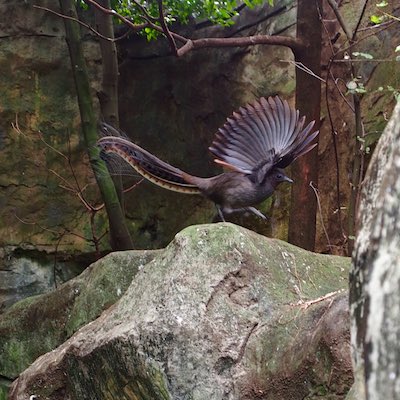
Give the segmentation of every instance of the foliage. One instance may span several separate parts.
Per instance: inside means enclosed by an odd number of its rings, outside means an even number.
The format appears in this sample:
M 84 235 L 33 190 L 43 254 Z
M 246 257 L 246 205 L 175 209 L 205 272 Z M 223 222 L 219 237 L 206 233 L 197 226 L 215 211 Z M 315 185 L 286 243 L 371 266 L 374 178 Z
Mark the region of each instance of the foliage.
M 238 14 L 237 9 L 242 2 L 235 0 L 222 0 L 218 1 L 206 0 L 163 0 L 163 6 L 164 12 L 167 23 L 178 21 L 182 23 L 187 23 L 192 19 L 209 19 L 214 23 L 222 25 L 229 25 L 233 24 L 232 17 Z M 135 2 L 131 0 L 112 0 L 112 6 L 116 11 L 125 16 L 128 16 L 136 22 L 144 22 L 141 17 L 142 13 L 138 6 L 139 5 L 145 9 L 153 18 L 158 18 L 158 1 L 150 1 L 138 0 Z M 262 3 L 264 0 L 244 0 L 244 4 L 249 7 L 253 7 Z
M 178 21 L 183 24 L 187 24 L 190 20 L 197 19 L 195 20 L 208 19 L 213 23 L 224 26 L 229 26 L 234 24 L 233 18 L 238 15 L 239 10 L 243 5 L 252 8 L 265 2 L 265 0 L 244 0 L 243 2 L 236 0 L 221 0 L 217 1 L 207 0 L 164 0 L 162 3 L 164 18 L 167 24 L 171 24 Z M 159 6 L 156 0 L 147 1 L 145 0 L 111 0 L 111 6 L 113 10 L 134 22 L 139 24 L 145 22 L 144 16 L 156 20 L 159 18 Z M 157 37 L 158 33 L 150 28 L 145 28 L 145 34 L 149 40 Z M 78 5 L 86 9 L 87 5 L 84 0 L 76 0 Z M 267 0 L 270 5 L 273 5 L 273 0 Z

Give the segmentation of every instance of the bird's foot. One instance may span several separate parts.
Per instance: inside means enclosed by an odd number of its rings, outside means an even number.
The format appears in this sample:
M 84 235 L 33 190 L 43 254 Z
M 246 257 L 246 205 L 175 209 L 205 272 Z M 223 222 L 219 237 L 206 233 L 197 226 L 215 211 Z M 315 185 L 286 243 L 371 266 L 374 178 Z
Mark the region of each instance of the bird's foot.
M 246 207 L 233 209 L 227 208 L 221 208 L 220 206 L 216 205 L 217 210 L 218 214 L 219 217 L 222 222 L 226 222 L 225 218 L 224 217 L 224 213 L 229 214 L 239 212 L 251 212 L 264 220 L 268 220 L 269 218 L 262 213 L 257 209 L 254 207 Z
M 269 218 L 266 216 L 257 209 L 254 207 L 246 207 L 244 208 L 243 209 L 243 210 L 252 212 L 253 213 L 259 217 L 265 220 L 266 220 Z

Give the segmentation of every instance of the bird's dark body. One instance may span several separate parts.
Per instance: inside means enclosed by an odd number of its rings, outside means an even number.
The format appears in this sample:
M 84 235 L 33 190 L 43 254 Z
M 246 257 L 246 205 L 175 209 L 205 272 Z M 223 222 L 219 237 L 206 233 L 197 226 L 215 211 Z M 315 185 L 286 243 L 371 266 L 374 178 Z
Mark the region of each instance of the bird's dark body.
M 211 152 L 217 157 L 216 162 L 231 170 L 213 177 L 207 178 L 196 177 L 166 163 L 130 141 L 120 136 L 117 130 L 106 124 L 101 124 L 102 137 L 98 142 L 104 154 L 116 154 L 146 178 L 152 182 L 167 189 L 185 193 L 201 194 L 215 203 L 222 219 L 224 214 L 236 211 L 249 210 L 259 216 L 264 217 L 254 206 L 272 195 L 277 186 L 282 182 L 293 182 L 284 173 L 283 169 L 297 158 L 314 148 L 313 139 L 317 136 L 318 131 L 311 133 L 314 120 L 303 129 L 305 118 L 299 119 L 299 112 L 289 107 L 287 102 L 276 97 L 267 99 L 262 98 L 242 108 L 230 118 L 219 130 L 210 148 Z
M 227 172 L 210 178 L 202 178 L 194 177 L 186 178 L 189 182 L 194 184 L 199 188 L 203 195 L 221 207 L 223 211 L 228 212 L 240 208 L 257 205 L 265 199 L 271 196 L 274 191 L 274 187 L 271 181 L 268 180 L 262 184 L 254 181 L 251 176 L 237 172 Z

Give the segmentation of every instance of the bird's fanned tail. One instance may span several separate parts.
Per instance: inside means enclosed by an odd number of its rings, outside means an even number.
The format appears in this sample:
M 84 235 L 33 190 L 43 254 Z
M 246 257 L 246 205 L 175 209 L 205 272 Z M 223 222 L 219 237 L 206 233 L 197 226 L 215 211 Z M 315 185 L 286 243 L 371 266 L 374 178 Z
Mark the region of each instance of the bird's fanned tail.
M 318 131 L 311 133 L 315 121 L 308 124 L 304 129 L 305 117 L 299 118 L 299 113 L 296 109 L 289 107 L 288 102 L 277 97 L 261 98 L 235 112 L 219 130 L 209 150 L 217 157 L 216 162 L 229 167 L 234 170 L 249 174 L 258 170 L 261 166 L 268 165 L 272 167 L 285 168 L 297 158 L 311 150 L 316 145 L 311 143 L 318 134 Z

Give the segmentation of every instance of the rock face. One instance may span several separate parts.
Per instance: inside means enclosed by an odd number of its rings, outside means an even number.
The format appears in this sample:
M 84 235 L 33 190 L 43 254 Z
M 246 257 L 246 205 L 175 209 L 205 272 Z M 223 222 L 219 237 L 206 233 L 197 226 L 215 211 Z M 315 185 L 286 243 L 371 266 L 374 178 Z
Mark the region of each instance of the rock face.
M 17 301 L 27 297 L 52 291 L 58 285 L 76 276 L 84 270 L 84 268 L 90 264 L 89 259 L 93 261 L 93 257 L 89 257 L 85 260 L 73 260 L 70 255 L 52 254 L 7 246 L 7 247 L 0 249 L 0 313 Z
M 67 282 L 55 291 L 39 296 L 30 297 L 15 304 L 0 316 L 0 375 L 4 380 L 4 384 L 0 380 L 0 400 L 2 388 L 13 380 L 39 356 L 54 349 L 61 344 L 82 326 L 97 318 L 101 312 L 115 303 L 127 289 L 134 275 L 142 265 L 147 264 L 158 251 L 125 252 L 121 260 L 121 253 L 113 253 L 93 264 L 78 277 Z
M 369 167 L 363 191 L 359 215 L 360 223 L 360 231 L 356 242 L 350 279 L 350 293 L 353 353 L 357 383 L 357 399 L 399 399 L 400 393 L 398 372 L 400 367 L 400 351 L 398 339 L 400 332 L 400 275 L 400 211 L 400 103 L 398 103 L 390 120 L 379 142 Z
M 82 328 L 57 349 L 40 357 L 13 383 L 10 400 L 22 400 L 34 394 L 43 399 L 190 399 L 197 400 L 212 399 L 315 399 L 325 395 L 332 399 L 343 399 L 352 382 L 349 342 L 347 298 L 345 293 L 332 293 L 322 299 L 318 297 L 346 287 L 349 259 L 313 254 L 277 240 L 268 239 L 231 224 L 215 224 L 190 227 L 181 232 L 169 246 L 138 271 L 129 288 L 119 301 L 96 320 Z M 131 254 L 119 252 L 122 264 L 130 261 Z

